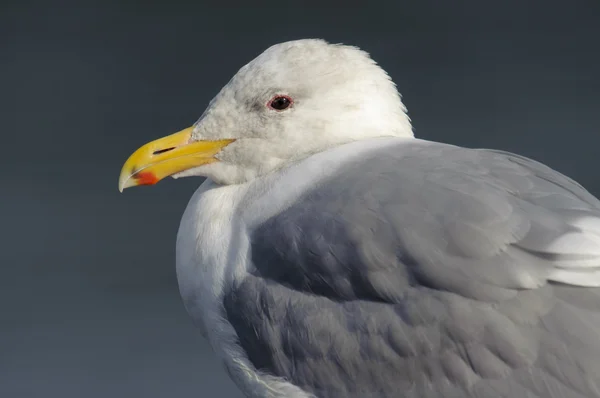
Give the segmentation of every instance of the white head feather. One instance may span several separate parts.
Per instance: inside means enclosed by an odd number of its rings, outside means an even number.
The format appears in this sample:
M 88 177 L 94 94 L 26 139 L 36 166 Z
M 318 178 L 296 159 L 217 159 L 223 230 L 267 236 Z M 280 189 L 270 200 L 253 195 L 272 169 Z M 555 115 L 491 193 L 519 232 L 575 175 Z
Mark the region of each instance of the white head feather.
M 328 148 L 361 139 L 385 136 L 413 137 L 412 128 L 399 94 L 387 73 L 372 60 L 367 53 L 355 47 L 329 43 L 314 38 L 277 44 L 269 48 L 241 69 L 218 94 L 195 125 L 191 140 L 237 139 L 216 155 L 220 161 L 181 172 L 173 177 L 198 175 L 207 177 L 220 184 L 234 184 L 246 182 Z M 269 100 L 278 95 L 289 96 L 293 101 L 293 105 L 281 112 L 268 107 Z

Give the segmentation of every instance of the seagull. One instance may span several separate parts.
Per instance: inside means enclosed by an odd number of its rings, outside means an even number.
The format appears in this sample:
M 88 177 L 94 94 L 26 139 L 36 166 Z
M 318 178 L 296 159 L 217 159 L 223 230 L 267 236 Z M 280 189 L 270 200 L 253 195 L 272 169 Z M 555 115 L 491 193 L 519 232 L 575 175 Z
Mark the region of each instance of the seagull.
M 166 177 L 205 177 L 183 214 L 176 242 L 176 265 L 179 288 L 186 309 L 239 389 L 248 397 L 333 398 L 437 397 L 600 397 L 600 201 L 572 179 L 532 159 L 497 150 L 467 148 L 415 138 L 405 106 L 390 76 L 365 52 L 356 47 L 307 38 L 273 45 L 239 70 L 210 103 L 194 126 L 141 146 L 125 162 L 119 178 L 119 190 L 140 185 L 152 185 Z

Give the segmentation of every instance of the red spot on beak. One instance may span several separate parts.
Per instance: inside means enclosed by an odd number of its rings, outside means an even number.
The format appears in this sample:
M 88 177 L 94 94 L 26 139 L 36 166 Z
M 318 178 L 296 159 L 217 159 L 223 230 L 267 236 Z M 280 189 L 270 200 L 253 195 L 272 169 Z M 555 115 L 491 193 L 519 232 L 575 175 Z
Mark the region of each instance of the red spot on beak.
M 134 175 L 134 177 L 138 183 L 138 185 L 153 185 L 155 184 L 159 181 L 155 174 L 151 172 L 146 172 L 142 171 Z

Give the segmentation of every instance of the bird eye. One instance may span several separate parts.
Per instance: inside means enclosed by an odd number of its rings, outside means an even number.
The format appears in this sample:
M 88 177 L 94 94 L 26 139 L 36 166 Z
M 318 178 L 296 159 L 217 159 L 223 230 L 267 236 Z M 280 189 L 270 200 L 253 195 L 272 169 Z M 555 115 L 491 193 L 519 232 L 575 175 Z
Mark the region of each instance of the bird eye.
M 269 108 L 278 111 L 282 111 L 288 108 L 293 104 L 293 100 L 288 96 L 284 95 L 277 95 L 270 100 L 267 105 Z

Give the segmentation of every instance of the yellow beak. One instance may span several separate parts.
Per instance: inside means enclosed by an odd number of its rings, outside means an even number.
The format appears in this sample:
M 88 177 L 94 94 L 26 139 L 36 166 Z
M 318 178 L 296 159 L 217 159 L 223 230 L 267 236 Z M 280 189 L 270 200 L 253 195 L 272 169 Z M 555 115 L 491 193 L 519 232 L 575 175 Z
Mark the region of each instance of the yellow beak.
M 129 157 L 122 168 L 119 179 L 119 191 L 129 187 L 141 185 L 152 185 L 166 177 L 185 170 L 218 161 L 215 156 L 221 149 L 236 140 L 232 139 L 213 141 L 200 141 L 190 142 L 193 126 L 176 133 L 153 141 L 142 146 Z

